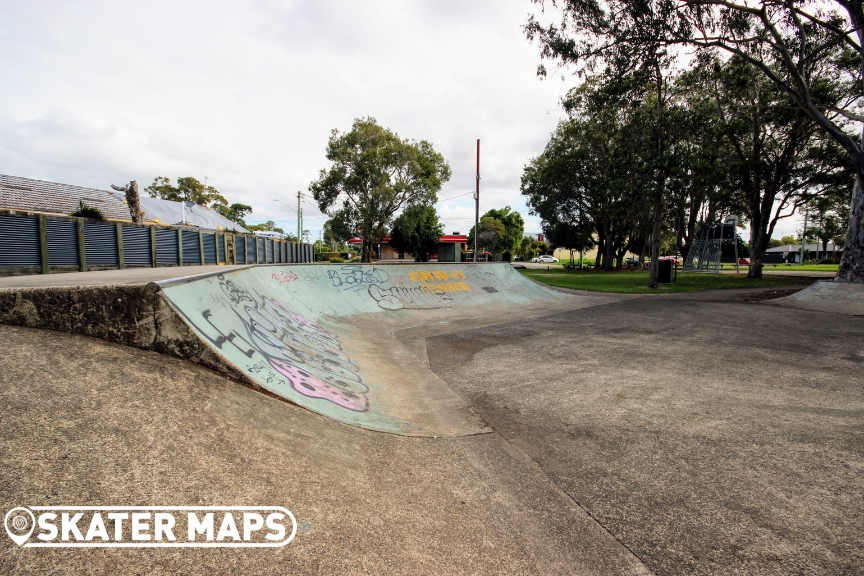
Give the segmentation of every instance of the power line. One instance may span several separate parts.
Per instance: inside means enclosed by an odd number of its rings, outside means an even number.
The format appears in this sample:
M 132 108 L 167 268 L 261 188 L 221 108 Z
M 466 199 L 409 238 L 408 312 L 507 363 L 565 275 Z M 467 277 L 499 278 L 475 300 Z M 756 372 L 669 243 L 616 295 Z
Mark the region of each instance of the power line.
M 470 194 L 474 194 L 473 190 L 472 192 L 469 192 L 452 197 L 445 199 L 439 200 L 439 201 L 434 204 L 436 204 L 450 200 L 461 197 L 466 196 Z

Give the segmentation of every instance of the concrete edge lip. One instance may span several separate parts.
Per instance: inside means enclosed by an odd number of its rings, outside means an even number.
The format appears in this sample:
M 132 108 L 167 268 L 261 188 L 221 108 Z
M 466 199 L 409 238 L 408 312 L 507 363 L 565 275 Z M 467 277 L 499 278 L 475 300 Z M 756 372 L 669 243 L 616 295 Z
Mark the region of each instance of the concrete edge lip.
M 864 284 L 841 282 L 837 282 L 833 280 L 820 280 L 790 296 L 769 301 L 765 304 L 777 306 L 853 316 L 864 316 Z
M 260 265 L 251 264 L 242 266 L 234 267 L 220 271 L 210 272 L 185 276 L 174 278 L 154 281 L 147 284 L 149 292 L 157 292 L 159 288 L 166 287 L 172 285 L 181 284 L 209 277 L 216 276 L 258 266 L 262 266 Z M 151 285 L 156 286 L 155 290 L 150 288 Z M 289 264 L 278 264 L 280 266 L 291 265 Z
M 233 266 L 229 269 L 222 271 L 209 272 L 162 280 L 158 280 L 148 283 L 148 286 L 152 284 L 160 288 L 189 282 L 223 274 L 231 273 L 251 268 L 278 267 L 306 266 L 311 265 L 320 265 L 329 266 L 329 263 L 298 263 L 268 263 Z M 436 266 L 456 264 L 474 264 L 478 265 L 493 264 L 501 264 L 496 262 L 480 263 L 448 262 L 423 262 L 395 261 L 397 262 L 349 263 L 332 264 L 336 266 L 395 266 L 418 265 L 422 266 L 429 265 Z M 158 289 L 147 289 L 157 293 Z

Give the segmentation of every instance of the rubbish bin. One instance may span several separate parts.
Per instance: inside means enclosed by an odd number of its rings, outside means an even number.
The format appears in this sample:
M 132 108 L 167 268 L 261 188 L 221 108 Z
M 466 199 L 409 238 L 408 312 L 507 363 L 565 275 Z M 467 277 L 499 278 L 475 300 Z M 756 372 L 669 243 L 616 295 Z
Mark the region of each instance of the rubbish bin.
M 658 260 L 658 283 L 671 284 L 672 282 L 673 260 Z

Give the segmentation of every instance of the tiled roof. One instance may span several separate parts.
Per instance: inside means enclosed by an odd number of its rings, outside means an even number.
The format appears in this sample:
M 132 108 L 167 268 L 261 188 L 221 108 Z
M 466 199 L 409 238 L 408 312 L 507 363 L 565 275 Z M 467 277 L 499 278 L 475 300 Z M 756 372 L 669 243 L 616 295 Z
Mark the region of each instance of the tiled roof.
M 130 214 L 121 194 L 116 195 L 108 191 L 6 175 L 0 175 L 0 209 L 54 213 L 68 215 L 78 206 L 79 199 L 89 206 L 100 210 L 106 218 L 126 220 L 131 220 Z
M 125 199 L 125 193 L 113 191 L 95 189 L 0 174 L 0 210 L 9 210 L 52 213 L 68 215 L 77 208 L 79 199 L 89 206 L 99 209 L 106 218 L 131 221 L 131 217 Z M 150 198 L 141 190 L 140 200 L 145 222 L 154 221 L 163 225 L 180 225 L 185 215 L 185 224 L 211 230 L 233 230 L 244 233 L 248 231 L 214 211 L 191 202 L 186 203 L 185 214 L 180 202 Z

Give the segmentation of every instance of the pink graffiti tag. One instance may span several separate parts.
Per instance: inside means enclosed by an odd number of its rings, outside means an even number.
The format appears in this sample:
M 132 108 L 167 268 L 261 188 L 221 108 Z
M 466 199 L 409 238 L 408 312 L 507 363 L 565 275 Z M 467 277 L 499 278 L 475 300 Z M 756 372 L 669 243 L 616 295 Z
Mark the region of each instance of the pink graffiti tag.
M 277 281 L 280 285 L 289 283 L 293 281 L 298 281 L 301 279 L 293 272 L 289 272 L 281 271 L 279 274 L 273 273 L 272 278 Z
M 269 358 L 270 364 L 278 371 L 286 377 L 296 391 L 306 396 L 327 400 L 347 409 L 361 412 L 367 410 L 367 399 L 361 395 L 356 395 L 342 390 L 318 379 L 302 369 L 275 358 Z

